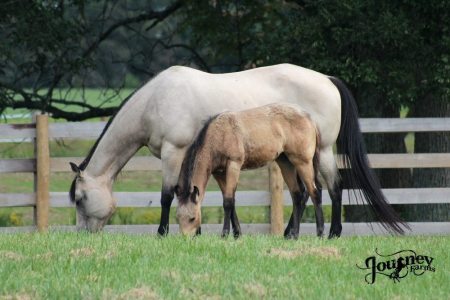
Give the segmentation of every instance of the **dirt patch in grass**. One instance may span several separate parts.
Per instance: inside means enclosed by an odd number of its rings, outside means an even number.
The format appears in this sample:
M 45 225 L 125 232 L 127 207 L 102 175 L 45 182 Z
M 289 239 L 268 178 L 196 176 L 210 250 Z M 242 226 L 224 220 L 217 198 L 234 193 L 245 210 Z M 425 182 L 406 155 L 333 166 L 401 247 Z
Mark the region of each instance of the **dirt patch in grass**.
M 10 251 L 0 251 L 0 259 L 10 260 L 19 261 L 25 258 L 24 256 L 18 253 Z
M 248 284 L 244 284 L 243 289 L 248 293 L 251 298 L 260 299 L 262 299 L 266 297 L 267 292 L 266 288 L 262 285 L 258 283 L 246 283 Z
M 161 271 L 161 276 L 173 281 L 179 281 L 181 277 L 180 273 L 176 270 L 165 270 Z
M 285 259 L 294 259 L 298 257 L 306 255 L 310 255 L 317 256 L 325 258 L 339 258 L 341 257 L 340 253 L 338 249 L 334 247 L 316 247 L 312 248 L 307 248 L 289 249 L 273 248 L 268 251 L 268 254 L 271 256 L 277 257 Z
M 191 288 L 182 288 L 181 290 L 181 294 L 183 298 L 193 299 L 208 300 L 220 300 L 223 298 L 219 295 L 209 294 L 204 294 L 195 290 L 194 290 Z
M 0 300 L 28 300 L 35 299 L 37 298 L 33 295 L 32 295 L 25 293 L 17 293 L 19 294 L 7 295 L 0 295 Z
M 118 299 L 146 299 L 144 300 L 160 299 L 159 295 L 150 288 L 148 287 L 142 287 L 138 288 L 134 288 L 120 295 Z
M 52 258 L 53 257 L 53 253 L 51 252 L 46 252 L 48 253 L 38 254 L 34 257 L 37 259 L 39 259 L 48 260 Z
M 95 252 L 96 251 L 92 248 L 81 248 L 77 249 L 73 249 L 70 251 L 70 255 L 73 257 L 84 257 L 93 255 Z

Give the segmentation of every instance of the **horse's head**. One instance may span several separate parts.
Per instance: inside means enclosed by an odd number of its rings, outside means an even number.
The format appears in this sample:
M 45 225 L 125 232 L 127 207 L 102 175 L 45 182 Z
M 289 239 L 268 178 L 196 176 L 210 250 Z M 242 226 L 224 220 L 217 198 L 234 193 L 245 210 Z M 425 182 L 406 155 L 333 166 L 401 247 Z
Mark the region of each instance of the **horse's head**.
M 76 174 L 70 190 L 70 200 L 76 204 L 77 214 L 77 230 L 87 230 L 91 232 L 96 232 L 102 229 L 115 210 L 116 202 L 112 196 L 111 185 L 107 179 L 103 176 L 97 177 L 90 176 L 87 172 L 82 170 L 75 163 L 70 163 L 72 169 Z
M 177 195 L 178 201 L 177 213 L 176 215 L 180 227 L 180 231 L 183 235 L 187 235 L 191 236 L 195 235 L 197 231 L 201 225 L 201 214 L 200 195 L 199 190 L 195 185 L 190 192 L 186 193 L 180 193 L 178 187 L 174 190 Z

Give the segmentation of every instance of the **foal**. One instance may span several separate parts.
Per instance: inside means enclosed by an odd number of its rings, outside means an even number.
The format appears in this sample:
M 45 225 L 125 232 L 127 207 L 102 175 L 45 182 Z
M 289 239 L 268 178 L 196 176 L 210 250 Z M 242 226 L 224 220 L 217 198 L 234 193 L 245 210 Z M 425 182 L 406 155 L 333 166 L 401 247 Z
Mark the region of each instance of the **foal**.
M 222 236 L 228 236 L 230 229 L 230 220 L 232 224 L 234 236 L 239 237 L 241 231 L 235 208 L 235 193 L 241 169 L 250 169 L 262 167 L 268 163 L 275 160 L 280 167 L 284 179 L 290 191 L 293 202 L 292 227 L 287 235 L 288 238 L 298 238 L 300 219 L 305 208 L 306 200 L 301 203 L 303 188 L 303 182 L 314 204 L 316 217 L 317 235 L 322 236 L 324 225 L 323 215 L 320 199 L 317 195 L 316 181 L 320 140 L 318 130 L 307 114 L 294 105 L 286 104 L 271 104 L 238 112 L 228 112 L 220 114 L 208 120 L 187 152 L 182 165 L 178 185 L 175 189 L 178 199 L 177 217 L 182 234 L 192 235 L 200 231 L 201 219 L 201 204 L 204 197 L 207 183 L 212 173 L 218 183 L 223 195 L 224 221 Z

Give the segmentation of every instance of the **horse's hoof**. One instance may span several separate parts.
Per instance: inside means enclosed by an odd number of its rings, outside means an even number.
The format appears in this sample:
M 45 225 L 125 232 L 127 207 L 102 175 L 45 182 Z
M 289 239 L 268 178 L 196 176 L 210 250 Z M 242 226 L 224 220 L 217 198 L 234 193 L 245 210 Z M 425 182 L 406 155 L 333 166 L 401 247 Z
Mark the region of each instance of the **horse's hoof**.
M 329 234 L 328 239 L 336 239 L 340 237 L 340 233 L 329 232 L 331 233 Z
M 317 237 L 322 238 L 323 238 L 323 230 L 317 232 Z
M 168 235 L 168 231 L 169 231 L 168 227 L 159 227 L 157 233 L 158 237 L 166 237 Z
M 285 239 L 290 240 L 290 239 L 294 240 L 298 240 L 299 235 L 291 232 L 289 234 L 285 235 Z
M 229 230 L 223 230 L 221 236 L 223 238 L 227 238 L 229 235 Z
M 290 233 L 291 229 L 291 227 L 287 226 L 284 232 L 284 234 L 283 234 L 286 239 L 287 237 Z
M 237 239 L 241 236 L 241 232 L 237 232 L 233 233 L 234 238 Z

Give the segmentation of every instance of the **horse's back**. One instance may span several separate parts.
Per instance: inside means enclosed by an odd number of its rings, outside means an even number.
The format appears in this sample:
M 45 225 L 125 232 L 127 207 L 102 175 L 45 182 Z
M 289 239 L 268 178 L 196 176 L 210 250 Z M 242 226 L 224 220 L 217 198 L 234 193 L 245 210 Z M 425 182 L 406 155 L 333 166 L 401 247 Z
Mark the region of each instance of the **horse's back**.
M 212 74 L 186 67 L 174 66 L 162 72 L 141 89 L 140 96 L 147 104 L 145 111 L 148 127 L 152 128 L 152 147 L 156 149 L 166 140 L 173 144 L 188 145 L 193 139 L 205 120 L 214 115 L 227 110 L 236 111 L 260 106 L 275 102 L 293 103 L 298 105 L 308 112 L 324 133 L 324 141 L 332 145 L 337 137 L 340 125 L 340 98 L 339 93 L 327 76 L 312 70 L 289 64 L 282 64 L 232 73 L 218 74 Z
M 238 160 L 244 160 L 243 168 L 248 169 L 260 167 L 276 159 L 282 152 L 291 152 L 299 155 L 305 158 L 306 160 L 311 159 L 314 153 L 316 144 L 316 127 L 309 117 L 307 113 L 297 106 L 292 104 L 273 103 L 268 105 L 236 112 L 226 112 L 218 116 L 212 123 L 208 133 L 209 142 L 215 147 L 224 148 L 219 150 L 224 156 L 233 157 Z

